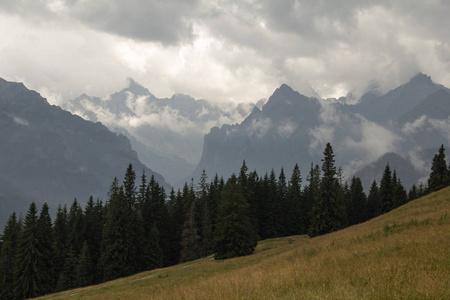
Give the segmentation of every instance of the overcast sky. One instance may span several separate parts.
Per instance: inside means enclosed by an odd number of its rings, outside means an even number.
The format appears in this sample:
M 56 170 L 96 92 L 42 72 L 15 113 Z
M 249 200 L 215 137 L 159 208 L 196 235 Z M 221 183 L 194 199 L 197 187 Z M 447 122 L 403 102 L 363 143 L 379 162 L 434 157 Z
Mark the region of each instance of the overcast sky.
M 30 88 L 38 91 L 53 103 L 74 98 L 84 93 L 94 96 L 105 96 L 126 87 L 127 77 L 134 78 L 158 97 L 169 97 L 174 93 L 185 93 L 194 97 L 218 101 L 254 101 L 269 97 L 280 84 L 285 83 L 302 93 L 309 94 L 311 86 L 321 97 L 344 96 L 349 90 L 359 95 L 372 84 L 384 91 L 403 83 L 419 72 L 429 74 L 435 82 L 450 86 L 450 0 L 413 0 L 391 1 L 345 0 L 224 0 L 220 1 L 192 0 L 1 0 L 0 5 L 0 76 L 6 80 L 23 82 Z

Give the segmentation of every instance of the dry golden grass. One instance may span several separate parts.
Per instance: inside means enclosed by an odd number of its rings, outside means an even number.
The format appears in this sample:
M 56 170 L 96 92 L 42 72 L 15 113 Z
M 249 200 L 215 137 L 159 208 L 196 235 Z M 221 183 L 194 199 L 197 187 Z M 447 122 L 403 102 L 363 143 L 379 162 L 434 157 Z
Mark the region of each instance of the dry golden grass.
M 48 296 L 44 299 L 80 298 L 87 299 L 450 299 L 450 187 L 412 202 L 393 211 L 362 224 L 350 227 L 340 231 L 311 239 L 305 236 L 288 237 L 262 241 L 253 255 L 222 261 L 216 261 L 211 257 L 167 268 L 150 271 L 99 285 Z

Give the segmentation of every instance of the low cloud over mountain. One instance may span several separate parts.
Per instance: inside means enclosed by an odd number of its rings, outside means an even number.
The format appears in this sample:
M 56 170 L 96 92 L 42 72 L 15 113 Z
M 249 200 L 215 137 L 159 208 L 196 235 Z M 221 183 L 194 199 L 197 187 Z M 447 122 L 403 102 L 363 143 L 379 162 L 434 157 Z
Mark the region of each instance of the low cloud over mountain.
M 290 87 L 283 85 L 275 91 L 261 111 L 256 109 L 240 124 L 213 128 L 206 137 L 202 158 L 193 175 L 198 178 L 203 169 L 212 177 L 216 172 L 225 176 L 237 171 L 245 159 L 250 170 L 256 169 L 261 175 L 273 169 L 278 170 L 282 167 L 289 171 L 298 163 L 305 177 L 312 162 L 320 165 L 323 150 L 326 143 L 330 142 L 335 150 L 337 165 L 341 167 L 347 180 L 356 173 L 363 177 L 366 189 L 374 178 L 364 175 L 364 170 L 373 170 L 368 166 L 391 163 L 391 168 L 408 169 L 408 173 L 399 171 L 399 175 L 405 175 L 405 185 L 409 186 L 422 180 L 428 173 L 432 155 L 441 144 L 450 144 L 450 124 L 449 120 L 450 94 L 448 89 L 441 85 L 434 83 L 427 75 L 419 74 L 407 83 L 385 94 L 369 92 L 361 97 L 356 104 L 346 104 L 352 102 L 345 98 L 324 100 L 315 98 L 309 98 L 294 91 Z M 410 167 L 403 166 L 405 161 Z

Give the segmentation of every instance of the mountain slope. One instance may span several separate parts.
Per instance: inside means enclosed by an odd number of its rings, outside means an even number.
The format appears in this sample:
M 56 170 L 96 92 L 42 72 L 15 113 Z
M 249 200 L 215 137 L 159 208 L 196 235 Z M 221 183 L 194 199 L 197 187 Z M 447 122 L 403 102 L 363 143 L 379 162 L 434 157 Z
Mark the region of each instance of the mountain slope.
M 211 127 L 228 123 L 232 124 L 242 121 L 244 117 L 248 115 L 253 105 L 233 104 L 221 105 L 203 100 L 197 100 L 187 95 L 176 94 L 169 98 L 157 98 L 141 85 L 130 78 L 128 87 L 105 98 L 100 98 L 83 95 L 66 103 L 64 108 L 90 121 L 100 121 L 113 131 L 124 134 L 129 137 L 134 149 L 138 152 L 139 158 L 146 164 L 151 166 L 172 184 L 176 184 L 190 175 L 198 163 L 202 151 L 204 134 L 208 132 Z
M 44 297 L 41 299 L 64 299 L 70 297 L 79 297 L 85 299 L 301 299 L 305 298 L 324 299 L 332 298 L 353 299 L 448 299 L 450 295 L 449 285 L 450 259 L 449 253 L 450 243 L 450 187 L 411 202 L 375 219 L 329 234 L 309 239 L 305 236 L 287 237 L 270 240 L 261 241 L 253 255 L 222 261 L 216 261 L 211 257 L 162 269 L 158 269 L 98 285 L 78 289 Z
M 374 93 L 365 96 L 356 104 L 343 104 L 341 100 L 331 99 L 325 100 L 305 97 L 284 84 L 275 91 L 261 111 L 256 109 L 242 123 L 213 128 L 205 137 L 202 158 L 191 177 L 198 178 L 204 169 L 210 177 L 217 173 L 226 177 L 238 170 L 244 159 L 250 171 L 256 169 L 260 176 L 274 168 L 277 172 L 283 166 L 288 175 L 297 162 L 305 178 L 311 164 L 320 164 L 324 147 L 329 141 L 333 147 L 337 166 L 342 168 L 344 179 L 348 180 L 355 174 L 365 178 L 366 192 L 374 178 L 368 178 L 374 174 L 382 172 L 385 165 L 376 172 L 370 169 L 380 166 L 380 158 L 389 153 L 395 153 L 397 162 L 402 161 L 406 165 L 395 167 L 407 169 L 404 181 L 408 190 L 413 183 L 418 184 L 420 180 L 428 175 L 433 152 L 430 155 L 428 149 L 437 149 L 441 144 L 450 145 L 450 121 L 448 114 L 450 103 L 450 95 L 447 88 L 433 82 L 429 76 L 419 74 L 406 83 L 382 96 Z
M 310 154 L 309 147 L 311 141 L 310 130 L 319 124 L 320 105 L 317 99 L 305 97 L 286 85 L 282 85 L 273 94 L 261 110 L 257 108 L 240 124 L 212 128 L 209 134 L 205 136 L 202 158 L 193 174 L 194 179 L 198 177 L 204 169 L 212 177 L 216 172 L 227 177 L 233 172 L 238 171 L 244 159 L 251 170 L 266 171 L 283 166 L 293 168 L 295 162 L 310 164 L 311 157 L 318 158 L 315 154 Z
M 109 186 L 115 176 L 121 178 L 130 162 L 139 173 L 145 169 L 148 175 L 153 173 L 158 181 L 167 186 L 161 176 L 147 168 L 139 161 L 136 152 L 132 150 L 129 140 L 125 136 L 112 133 L 103 124 L 86 121 L 56 106 L 52 106 L 36 92 L 28 90 L 23 84 L 10 82 L 0 79 L 0 138 L 2 142 L 0 148 L 0 176 L 28 196 L 50 204 L 69 203 L 76 197 L 83 203 L 91 195 L 105 199 Z M 2 214 L 10 215 L 11 211 L 2 211 Z M 23 210 L 18 205 L 17 210 Z

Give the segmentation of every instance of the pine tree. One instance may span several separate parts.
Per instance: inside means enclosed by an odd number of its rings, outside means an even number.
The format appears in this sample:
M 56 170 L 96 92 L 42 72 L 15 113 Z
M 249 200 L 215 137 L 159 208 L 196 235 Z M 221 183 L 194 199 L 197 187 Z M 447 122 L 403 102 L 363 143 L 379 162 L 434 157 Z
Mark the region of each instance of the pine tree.
M 375 217 L 381 214 L 381 202 L 379 190 L 377 182 L 374 180 L 371 186 L 369 191 L 369 195 L 367 201 L 367 218 L 370 219 Z
M 110 187 L 109 196 L 109 200 L 107 206 L 107 212 L 103 229 L 102 244 L 102 253 L 103 279 L 106 281 L 130 275 L 134 270 L 134 264 L 130 264 L 130 258 L 134 256 L 135 251 L 132 236 L 132 227 L 130 223 L 129 208 L 129 203 L 125 197 L 123 186 L 119 186 L 117 178 L 116 177 Z
M 363 222 L 367 220 L 367 199 L 365 194 L 363 190 L 362 183 L 360 178 L 353 176 L 350 187 L 350 208 L 348 212 L 349 225 L 358 224 Z
M 278 178 L 277 184 L 276 197 L 276 236 L 287 236 L 287 227 L 288 219 L 287 221 L 288 213 L 289 209 L 287 201 L 287 196 L 288 192 L 287 188 L 286 179 L 283 168 L 281 168 L 280 174 Z
M 102 281 L 101 275 L 101 271 L 99 265 L 100 250 L 102 238 L 103 222 L 103 205 L 101 201 L 97 199 L 98 200 L 94 202 L 92 195 L 88 201 L 85 207 L 84 213 L 83 234 L 83 239 L 86 243 L 89 250 L 89 254 L 91 258 L 92 269 L 93 275 L 93 279 L 92 283 L 98 283 Z
M 319 235 L 335 231 L 344 228 L 347 223 L 346 209 L 341 187 L 336 177 L 336 168 L 334 164 L 334 157 L 333 150 L 329 142 L 324 151 L 324 157 L 322 167 L 323 177 L 320 183 L 320 188 L 311 212 L 311 225 L 308 233 L 312 236 Z
M 413 184 L 408 193 L 408 202 L 414 200 L 418 198 L 418 190 L 415 184 Z
M 41 209 L 40 215 L 38 220 L 39 240 L 39 251 L 42 255 L 40 268 L 42 271 L 41 277 L 42 279 L 42 293 L 48 293 L 54 288 L 56 284 L 55 277 L 55 262 L 56 246 L 54 234 L 48 205 L 44 203 Z
M 176 195 L 173 187 L 169 197 L 168 207 L 169 211 L 170 238 L 169 243 L 169 251 L 165 254 L 166 260 L 168 265 L 172 265 L 176 264 L 180 261 L 181 241 L 181 236 L 183 228 L 183 221 L 186 215 L 184 208 L 183 198 L 179 189 Z
M 304 212 L 302 210 L 304 202 L 301 189 L 301 181 L 302 183 L 301 174 L 298 165 L 299 164 L 295 164 L 291 177 L 288 184 L 287 199 L 286 224 L 286 235 L 296 235 L 306 233 L 303 224 L 307 221 L 303 220 L 304 214 L 308 215 L 308 211 Z
M 88 243 L 85 241 L 83 245 L 79 259 L 77 265 L 75 269 L 76 279 L 76 286 L 82 287 L 94 284 L 94 277 L 96 272 L 94 266 L 93 260 L 89 248 Z
M 18 245 L 17 262 L 15 274 L 16 275 L 15 284 L 15 292 L 17 298 L 30 298 L 39 296 L 43 294 L 42 278 L 44 271 L 41 267 L 42 265 L 42 253 L 40 252 L 39 237 L 40 236 L 38 224 L 37 209 L 35 204 L 33 201 L 29 207 L 27 214 L 24 221 L 23 229 L 19 238 Z
M 445 149 L 442 144 L 438 152 L 434 157 L 432 161 L 431 172 L 428 181 L 428 192 L 433 192 L 443 188 L 449 185 L 449 169 L 447 168 L 447 164 L 445 158 Z
M 139 221 L 138 223 L 136 196 L 136 187 L 135 185 L 136 175 L 131 164 L 130 163 L 125 173 L 123 184 L 124 198 L 125 206 L 122 212 L 125 216 L 126 220 L 123 220 L 126 224 L 128 232 L 126 239 L 127 243 L 127 254 L 126 263 L 130 273 L 131 274 L 141 271 L 141 267 L 139 264 L 139 256 L 142 252 L 144 246 L 142 242 L 142 238 L 138 234 L 141 228 Z
M 1 237 L 2 245 L 0 253 L 0 299 L 13 299 L 15 295 L 14 292 L 14 271 L 16 263 L 16 255 L 19 237 L 21 230 L 21 225 L 17 219 L 14 211 L 8 219 L 6 226 L 4 228 L 3 233 Z
M 59 204 L 58 208 L 53 226 L 53 229 L 55 237 L 55 270 L 56 290 L 58 291 L 62 290 L 62 279 L 65 261 L 66 256 L 68 249 L 68 219 L 67 208 L 66 206 L 62 207 Z
M 194 219 L 195 217 L 195 206 L 196 202 L 192 200 L 191 206 L 187 214 L 187 218 L 183 226 L 183 229 L 181 243 L 181 256 L 180 261 L 183 262 L 193 260 L 201 257 L 201 250 L 199 241 L 200 237 L 198 234 L 198 230 L 196 227 Z
M 159 268 L 163 266 L 163 251 L 161 247 L 160 246 L 160 242 L 159 240 L 160 234 L 155 224 L 151 229 L 149 236 L 149 241 L 147 245 L 146 244 L 147 249 L 146 254 L 146 266 L 147 270 L 151 270 L 157 268 Z
M 392 210 L 394 206 L 393 202 L 394 192 L 394 185 L 392 179 L 392 175 L 391 170 L 389 164 L 387 164 L 384 171 L 380 184 L 379 193 L 380 193 L 381 209 L 381 214 L 383 214 Z
M 309 174 L 307 178 L 308 183 L 305 187 L 303 194 L 304 195 L 303 200 L 301 203 L 301 209 L 300 220 L 299 218 L 302 233 L 306 234 L 311 225 L 311 220 L 312 208 L 314 204 L 315 200 L 318 195 L 320 184 L 320 179 L 321 173 L 319 165 L 315 165 L 311 164 L 310 170 Z
M 67 221 L 68 233 L 68 248 L 72 248 L 76 256 L 80 254 L 83 241 L 83 211 L 81 207 L 76 198 L 75 198 L 70 208 Z
M 61 279 L 61 289 L 63 290 L 72 289 L 77 287 L 77 276 L 76 272 L 77 262 L 78 264 L 77 256 L 73 248 L 71 247 L 70 247 L 67 252 L 65 259 L 64 267 Z
M 397 179 L 396 171 L 394 169 L 393 178 L 393 202 L 394 208 L 398 207 L 406 203 L 407 203 L 407 193 L 401 182 L 400 178 Z
M 249 216 L 249 206 L 242 194 L 236 175 L 232 174 L 225 185 L 222 194 L 222 201 L 219 207 L 218 223 L 216 230 L 216 252 L 215 259 L 223 259 L 252 254 L 257 244 L 256 235 L 253 229 Z

